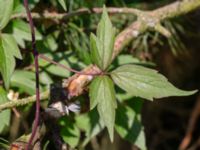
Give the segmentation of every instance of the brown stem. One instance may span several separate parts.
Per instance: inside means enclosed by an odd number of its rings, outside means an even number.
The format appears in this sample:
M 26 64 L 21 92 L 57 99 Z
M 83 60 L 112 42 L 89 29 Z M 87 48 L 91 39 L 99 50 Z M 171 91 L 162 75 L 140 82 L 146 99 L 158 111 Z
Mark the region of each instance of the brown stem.
M 28 4 L 28 0 L 24 0 L 24 6 L 26 10 L 27 16 L 28 18 L 31 31 L 32 39 L 32 46 L 34 58 L 35 68 L 36 85 L 36 107 L 35 118 L 33 127 L 31 136 L 27 145 L 26 150 L 29 150 L 33 140 L 36 134 L 38 123 L 39 125 L 40 109 L 40 100 L 39 83 L 39 69 L 38 56 L 38 52 L 36 48 L 36 44 L 35 35 L 34 25 L 31 14 L 29 8 Z
M 68 19 L 75 16 L 84 14 L 88 14 L 97 13 L 97 14 L 102 12 L 102 8 L 94 8 L 90 9 L 84 8 L 82 8 L 70 13 L 62 13 L 52 12 L 36 13 L 31 13 L 33 19 L 53 19 L 53 20 L 57 19 L 59 20 L 64 19 Z M 132 8 L 122 8 L 112 7 L 108 7 L 107 9 L 110 14 L 131 14 L 138 15 L 140 12 L 140 10 Z M 26 14 L 22 13 L 18 13 L 20 14 L 16 14 L 12 15 L 11 19 L 21 18 L 22 19 L 27 17 Z
M 181 143 L 179 147 L 179 150 L 184 150 L 188 147 L 191 142 L 192 138 L 196 125 L 198 118 L 200 115 L 200 94 L 197 99 L 197 104 L 196 102 L 195 107 L 191 115 L 187 129 L 186 134 Z
M 39 54 L 39 58 L 40 58 L 49 62 L 62 68 L 71 72 L 76 73 L 80 75 L 85 75 L 96 76 L 102 74 L 102 72 L 101 71 L 97 73 L 85 73 L 81 71 L 77 71 L 77 70 L 71 68 L 57 62 L 56 62 L 42 54 Z

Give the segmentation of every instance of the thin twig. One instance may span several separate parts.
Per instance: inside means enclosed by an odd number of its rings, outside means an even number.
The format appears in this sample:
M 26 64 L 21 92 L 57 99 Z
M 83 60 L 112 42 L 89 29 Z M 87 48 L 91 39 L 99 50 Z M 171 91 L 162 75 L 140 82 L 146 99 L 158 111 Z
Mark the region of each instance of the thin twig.
M 82 71 L 78 71 L 74 69 L 71 68 L 59 63 L 54 61 L 46 56 L 42 54 L 39 54 L 39 58 L 43 58 L 42 59 L 47 61 L 64 69 L 71 72 L 76 73 L 79 75 L 82 75 L 95 76 L 99 75 L 104 74 L 103 72 L 99 70 L 99 72 L 95 73 L 85 73 Z
M 86 8 L 82 8 L 73 12 L 67 13 L 48 12 L 40 13 L 32 12 L 31 14 L 33 19 L 51 19 L 55 20 L 56 19 L 60 20 L 64 19 L 68 19 L 72 17 L 84 14 L 88 14 L 97 13 L 97 14 L 102 12 L 102 8 L 94 8 L 90 9 Z M 112 7 L 108 7 L 107 10 L 110 14 L 131 14 L 138 15 L 140 12 L 140 10 L 132 8 L 122 8 Z M 12 15 L 11 19 L 21 18 L 22 19 L 27 17 L 27 15 L 23 13 L 18 13 L 20 14 L 16 14 Z
M 33 127 L 31 136 L 27 145 L 26 150 L 29 150 L 33 140 L 36 134 L 38 123 L 39 125 L 40 109 L 40 98 L 39 77 L 39 69 L 38 56 L 39 54 L 36 48 L 36 43 L 35 34 L 34 25 L 31 14 L 28 4 L 28 0 L 24 0 L 24 6 L 26 10 L 28 21 L 29 19 L 30 30 L 31 28 L 32 42 L 32 46 L 34 58 L 35 68 L 36 85 L 36 105 L 35 118 Z
M 36 101 L 36 96 L 34 96 L 36 95 L 32 96 L 16 100 L 12 101 L 12 100 L 7 102 L 0 105 L 0 112 L 6 109 L 10 109 L 10 108 L 22 106 L 32 103 Z M 49 91 L 46 91 L 42 93 L 41 92 L 40 97 L 41 101 L 46 100 L 49 98 Z
M 198 118 L 200 115 L 200 94 L 197 99 L 197 101 L 195 105 L 195 107 L 191 115 L 187 129 L 186 134 L 181 143 L 179 147 L 179 150 L 184 150 L 188 147 L 191 142 L 192 138 L 196 125 Z

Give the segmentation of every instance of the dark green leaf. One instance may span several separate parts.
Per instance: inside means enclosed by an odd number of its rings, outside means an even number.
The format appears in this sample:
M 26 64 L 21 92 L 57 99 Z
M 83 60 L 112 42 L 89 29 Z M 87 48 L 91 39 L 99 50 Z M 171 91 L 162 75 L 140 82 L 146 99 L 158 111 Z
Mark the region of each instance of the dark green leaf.
M 96 65 L 103 70 L 106 70 L 112 61 L 112 56 L 114 43 L 115 37 L 115 31 L 109 18 L 105 7 L 104 6 L 102 17 L 99 24 L 98 23 L 97 32 L 97 38 L 96 36 L 92 34 L 91 37 L 91 55 L 93 60 Z
M 78 144 L 80 137 L 80 132 L 79 130 L 73 121 L 68 119 L 69 118 L 64 117 L 66 118 L 62 118 L 60 122 L 61 126 L 62 126 L 61 131 L 61 136 L 62 136 L 64 141 L 69 144 L 72 148 L 75 148 Z
M 144 132 L 143 127 L 140 121 L 139 115 L 130 107 L 128 106 L 119 106 L 116 112 L 116 123 L 115 128 L 116 130 L 122 138 L 123 138 L 134 144 L 143 150 L 145 150 L 146 149 L 145 142 Z
M 195 93 L 197 91 L 187 91 L 181 90 L 172 85 L 164 76 L 160 74 L 155 70 L 136 65 L 125 65 L 118 68 L 111 73 L 111 76 L 114 81 L 119 87 L 135 96 L 138 96 L 149 100 L 153 100 L 153 98 L 159 98 L 171 96 L 185 96 L 190 95 Z
M 134 57 L 131 55 L 126 54 L 122 54 L 118 56 L 115 60 L 116 63 L 121 66 L 121 65 L 130 64 L 134 64 L 146 66 L 157 66 L 152 62 L 143 61 L 138 58 Z
M 1 34 L 0 39 L 0 71 L 3 77 L 3 79 L 5 83 L 6 88 L 10 87 L 9 86 L 10 79 L 15 67 L 15 59 L 14 57 L 21 59 L 22 58 L 20 52 L 19 48 L 18 48 L 16 43 L 12 35 L 6 34 Z
M 4 131 L 3 130 L 6 128 L 4 127 L 8 127 L 10 122 L 10 110 L 5 110 L 1 112 L 0 113 L 0 121 L 1 119 L 0 128 L 0 133 Z M 6 93 L 2 87 L 0 87 L 0 104 L 2 104 L 8 101 L 8 99 Z
M 9 149 L 10 148 L 9 143 L 10 142 L 0 137 L 0 147 L 3 149 Z
M 91 139 L 103 130 L 105 126 L 104 125 L 102 121 L 99 117 L 98 113 L 96 109 L 93 110 L 85 114 L 79 115 L 76 117 L 76 124 L 81 130 L 85 132 L 85 135 L 86 137 L 81 144 L 82 147 L 85 147 Z
M 114 129 L 113 129 L 115 121 L 115 109 L 117 106 L 115 96 L 115 94 L 113 82 L 108 76 L 101 76 L 97 77 L 92 81 L 90 89 L 90 99 L 92 104 L 91 108 L 94 108 L 97 104 L 97 107 L 100 117 L 103 121 L 108 130 L 110 137 L 111 141 L 113 141 L 113 133 Z
M 0 30 L 1 30 L 6 26 L 10 19 L 11 14 L 12 14 L 14 2 L 14 0 L 0 0 Z
M 47 52 L 51 51 L 55 52 L 56 51 L 58 47 L 58 42 L 57 44 L 56 39 L 55 35 L 53 35 L 57 33 L 52 33 L 44 37 L 42 41 L 38 41 L 37 44 L 38 49 L 42 51 L 43 52 Z

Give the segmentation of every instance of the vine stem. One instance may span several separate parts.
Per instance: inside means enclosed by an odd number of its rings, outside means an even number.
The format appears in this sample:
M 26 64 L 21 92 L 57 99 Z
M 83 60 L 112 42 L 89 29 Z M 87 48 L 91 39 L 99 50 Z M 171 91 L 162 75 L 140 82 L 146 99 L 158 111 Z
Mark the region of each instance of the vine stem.
M 26 147 L 26 150 L 29 150 L 33 140 L 36 134 L 38 125 L 39 124 L 40 110 L 40 100 L 39 83 L 39 67 L 38 58 L 39 54 L 36 48 L 36 44 L 35 35 L 34 25 L 30 10 L 28 4 L 28 0 L 24 0 L 23 3 L 24 1 L 24 6 L 26 10 L 27 16 L 29 23 L 30 28 L 31 30 L 32 42 L 32 46 L 34 58 L 35 68 L 36 85 L 36 107 L 35 118 L 32 130 L 32 133 L 30 138 Z
M 66 66 L 60 63 L 54 61 L 46 56 L 42 54 L 41 55 L 40 53 L 38 57 L 46 61 L 58 66 L 59 67 L 60 67 L 71 72 L 75 73 L 79 75 L 86 75 L 95 76 L 105 74 L 103 71 L 101 71 L 98 73 L 85 73 L 81 71 L 76 70 L 72 68 Z

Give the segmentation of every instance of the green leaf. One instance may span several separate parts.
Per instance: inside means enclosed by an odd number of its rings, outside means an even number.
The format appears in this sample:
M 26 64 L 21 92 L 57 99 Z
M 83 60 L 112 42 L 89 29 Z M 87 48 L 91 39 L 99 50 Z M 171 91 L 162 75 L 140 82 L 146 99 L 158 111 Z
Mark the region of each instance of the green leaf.
M 122 54 L 118 56 L 115 60 L 117 62 L 118 66 L 121 65 L 130 64 L 134 64 L 146 66 L 157 66 L 152 62 L 141 61 L 139 58 L 134 57 L 131 55 L 126 54 Z
M 0 113 L 0 121 L 1 119 L 0 128 L 0 133 L 3 132 L 4 129 L 9 126 L 10 121 L 10 117 L 11 113 L 10 115 L 10 110 L 5 110 L 1 112 Z M 8 101 L 7 96 L 5 91 L 1 86 L 0 89 L 0 104 L 2 104 Z
M 90 42 L 91 56 L 92 61 L 101 68 L 102 60 L 101 56 L 100 55 L 99 51 L 101 48 L 103 44 L 104 43 L 100 43 L 102 42 L 92 33 L 91 32 L 90 38 Z
M 35 93 L 35 74 L 33 72 L 18 70 L 16 70 L 13 74 L 11 80 L 11 86 L 14 87 L 18 87 L 20 90 L 29 94 L 32 95 Z
M 5 83 L 5 87 L 8 88 L 9 86 L 10 79 L 15 67 L 15 59 L 14 57 L 21 59 L 22 58 L 20 52 L 20 51 L 12 35 L 8 34 L 1 34 L 0 39 L 0 71 L 3 77 L 3 79 Z
M 53 80 L 52 80 L 50 75 L 46 72 L 40 72 L 39 77 L 40 75 L 40 83 L 44 84 L 45 85 L 49 88 L 49 85 L 53 83 Z
M 93 110 L 87 113 L 79 115 L 76 116 L 76 124 L 80 130 L 85 132 L 85 136 L 86 136 L 84 140 L 82 141 L 81 146 L 84 147 L 89 143 L 92 138 L 101 132 L 104 128 L 105 127 L 102 121 L 99 117 L 97 110 L 98 109 L 93 109 Z
M 13 54 L 16 58 L 21 59 L 22 59 L 22 57 L 18 46 L 15 39 L 12 35 L 8 34 L 2 34 L 2 38 L 4 39 L 2 39 L 5 43 L 5 45 L 7 45 L 10 52 L 11 50 Z
M 9 143 L 8 141 L 3 138 L 0 137 L 0 147 L 3 149 L 9 149 L 10 148 Z
M 69 144 L 72 148 L 74 148 L 78 145 L 80 137 L 80 132 L 75 123 L 71 120 L 69 120 L 66 116 L 65 118 L 61 118 L 60 123 L 62 127 L 61 130 L 61 136 L 62 136 L 64 141 Z
M 90 40 L 91 40 L 90 44 L 91 50 L 91 56 L 93 60 L 93 61 L 97 66 L 103 70 L 106 70 L 112 61 L 112 56 L 114 43 L 115 37 L 115 30 L 113 27 L 108 15 L 105 7 L 104 6 L 102 16 L 97 28 L 97 37 L 93 34 L 91 34 Z
M 181 90 L 172 85 L 164 76 L 160 74 L 155 70 L 136 65 L 124 65 L 111 72 L 111 76 L 114 81 L 119 87 L 135 96 L 141 97 L 149 100 L 153 100 L 153 98 L 159 98 L 171 96 L 185 96 L 193 94 L 197 91 L 196 90 L 192 91 L 187 91 Z
M 97 105 L 99 101 L 98 97 L 100 96 L 101 98 L 101 90 L 99 93 L 99 89 L 103 89 L 104 87 L 103 83 L 101 83 L 101 78 L 97 77 L 98 78 L 93 79 L 91 84 L 90 85 L 89 89 L 90 87 L 89 97 L 90 95 L 90 110 L 94 109 Z
M 128 106 L 125 105 L 125 106 L 120 105 L 117 110 L 116 113 L 116 121 L 115 128 L 119 135 L 123 138 L 127 140 L 137 146 L 143 150 L 145 150 L 146 149 L 145 142 L 144 130 L 142 125 L 140 121 L 140 116 L 134 111 L 132 107 Z
M 14 2 L 14 0 L 0 0 L 0 30 L 1 30 L 6 26 L 10 19 L 11 14 L 12 14 Z
M 21 20 L 14 20 L 13 23 L 13 35 L 18 44 L 22 47 L 25 48 L 25 44 L 24 42 L 25 40 L 30 41 L 32 40 L 30 28 L 28 24 L 28 23 L 25 22 Z M 42 36 L 38 30 L 36 29 L 35 28 L 36 40 L 42 40 Z
M 66 3 L 66 1 L 64 0 L 58 0 L 58 1 L 65 11 L 67 10 Z
M 58 42 L 57 44 L 56 39 L 59 37 L 55 37 L 56 32 L 50 34 L 45 36 L 42 41 L 38 41 L 37 44 L 38 49 L 42 51 L 43 52 L 47 52 L 51 51 L 54 52 L 56 51 L 58 47 Z
M 91 109 L 95 107 L 97 104 L 97 107 L 100 117 L 104 123 L 108 130 L 111 141 L 113 141 L 113 135 L 114 129 L 113 129 L 115 121 L 115 109 L 117 106 L 115 96 L 114 85 L 112 80 L 107 76 L 98 76 L 100 77 L 96 77 L 92 82 L 90 88 L 90 100 L 92 104 L 91 107 Z
M 25 13 L 26 12 L 25 8 L 21 2 L 19 1 L 21 0 L 14 0 L 14 3 L 13 14 L 21 13 Z

